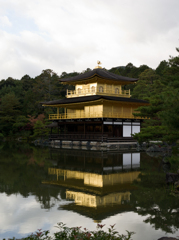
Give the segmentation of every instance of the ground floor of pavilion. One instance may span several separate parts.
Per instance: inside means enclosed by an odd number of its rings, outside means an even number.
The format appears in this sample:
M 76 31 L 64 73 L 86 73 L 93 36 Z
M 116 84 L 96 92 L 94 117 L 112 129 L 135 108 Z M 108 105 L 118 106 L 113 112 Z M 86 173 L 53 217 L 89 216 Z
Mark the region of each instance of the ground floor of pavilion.
M 70 140 L 74 141 L 77 140 L 81 141 L 85 140 L 90 141 L 94 140 L 97 141 L 113 141 L 124 140 L 126 139 L 131 140 L 132 138 L 132 134 L 140 132 L 141 122 L 143 120 L 135 119 L 82 119 L 76 120 L 61 120 L 55 121 L 47 127 L 51 128 L 49 138 L 51 139 L 66 140 Z

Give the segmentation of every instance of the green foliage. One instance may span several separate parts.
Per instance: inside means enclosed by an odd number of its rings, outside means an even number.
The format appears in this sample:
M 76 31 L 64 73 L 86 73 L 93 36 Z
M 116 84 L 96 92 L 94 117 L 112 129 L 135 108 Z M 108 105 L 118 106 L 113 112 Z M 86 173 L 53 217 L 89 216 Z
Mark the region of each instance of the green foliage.
M 24 128 L 27 124 L 28 123 L 29 123 L 28 117 L 27 119 L 25 116 L 21 115 L 17 117 L 14 124 L 13 123 L 13 127 L 17 132 L 19 128 Z
M 165 73 L 166 70 L 167 72 L 169 65 L 169 64 L 165 59 L 163 62 L 162 60 L 156 69 L 156 74 L 161 75 L 159 76 L 163 76 Z
M 2 97 L 1 101 L 0 110 L 0 130 L 4 135 L 8 135 L 13 128 L 12 126 L 16 121 L 17 116 L 21 113 L 20 108 L 20 104 L 18 99 L 13 92 L 11 93 L 9 93 Z
M 1 141 L 4 137 L 4 136 L 1 132 L 0 134 L 0 139 Z
M 179 56 L 175 57 L 171 57 L 168 62 L 162 61 L 156 70 L 149 69 L 145 71 L 140 75 L 139 80 L 136 85 L 133 92 L 133 97 L 148 100 L 150 104 L 149 106 L 145 106 L 138 108 L 139 113 L 134 114 L 137 116 L 140 116 L 144 118 L 148 118 L 144 122 L 140 133 L 135 134 L 134 138 L 140 142 L 144 141 L 157 140 L 161 140 L 165 141 L 169 143 L 176 142 L 179 137 L 179 92 Z M 160 76 L 156 74 L 157 72 Z M 176 50 L 179 52 L 179 49 Z
M 84 240 L 93 240 L 91 239 L 98 240 L 130 240 L 132 235 L 135 233 L 127 231 L 127 235 L 120 235 L 114 228 L 115 224 L 110 226 L 107 233 L 101 229 L 105 226 L 101 224 L 97 224 L 97 230 L 95 231 L 90 231 L 85 228 L 82 231 L 81 227 L 71 227 L 73 228 L 66 227 L 66 225 L 61 222 L 57 224 L 57 228 L 61 230 L 53 234 L 55 235 L 51 237 L 49 235 L 49 231 L 41 231 L 41 229 L 40 229 L 33 234 L 26 238 L 22 238 L 25 240 L 73 240 L 83 239 Z
M 162 118 L 163 125 L 165 125 L 169 127 L 171 129 L 177 131 L 179 131 L 179 89 L 169 89 L 169 90 L 164 93 L 163 92 L 162 98 L 163 96 L 163 110 L 160 114 L 161 120 Z
M 160 81 L 160 76 L 156 74 L 154 70 L 150 69 L 146 69 L 143 73 L 140 74 L 138 82 L 137 82 L 132 94 L 132 96 L 133 98 L 144 99 L 151 97 L 155 93 L 159 93 L 163 86 L 162 87 L 162 83 Z M 158 90 L 159 92 L 157 92 Z
M 35 138 L 39 137 L 48 136 L 49 132 L 49 129 L 44 127 L 46 126 L 45 125 L 42 121 L 38 120 L 37 120 L 34 126 L 34 133 L 33 137 Z

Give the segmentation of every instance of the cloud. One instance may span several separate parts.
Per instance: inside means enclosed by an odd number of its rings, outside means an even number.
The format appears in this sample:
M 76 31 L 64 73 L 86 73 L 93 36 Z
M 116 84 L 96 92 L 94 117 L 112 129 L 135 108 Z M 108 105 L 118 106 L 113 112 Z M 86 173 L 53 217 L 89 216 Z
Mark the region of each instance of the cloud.
M 0 16 L 0 26 L 5 27 L 11 27 L 12 25 L 12 24 L 9 20 L 7 16 Z
M 146 64 L 154 68 L 164 59 L 168 60 L 169 55 L 176 55 L 175 49 L 178 45 L 179 24 L 178 20 L 179 10 L 179 4 L 178 0 L 148 0 L 144 1 L 140 0 L 127 0 L 123 1 L 115 0 L 111 1 L 107 0 L 98 0 L 94 1 L 88 0 L 78 0 L 74 1 L 68 0 L 51 0 L 50 2 L 46 0 L 28 0 L 24 2 L 23 0 L 6 0 L 2 5 L 0 12 L 1 16 L 0 21 L 1 25 L 4 24 L 0 32 L 1 41 L 0 46 L 2 53 L 0 60 L 3 64 L 1 71 L 0 79 L 9 77 L 20 78 L 24 75 L 28 74 L 33 77 L 40 74 L 43 69 L 50 68 L 60 74 L 64 71 L 81 71 L 86 69 L 95 67 L 98 59 L 103 63 L 102 67 L 109 68 L 116 66 L 125 65 L 130 62 L 137 66 Z

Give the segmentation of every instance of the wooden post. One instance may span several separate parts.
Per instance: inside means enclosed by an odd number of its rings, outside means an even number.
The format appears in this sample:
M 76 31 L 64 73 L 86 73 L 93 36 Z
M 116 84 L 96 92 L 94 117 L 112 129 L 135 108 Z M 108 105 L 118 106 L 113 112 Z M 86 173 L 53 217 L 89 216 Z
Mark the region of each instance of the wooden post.
M 114 124 L 112 124 L 112 134 L 114 138 Z
M 59 119 L 59 107 L 57 107 L 57 119 Z
M 103 121 L 102 123 L 102 143 L 103 141 Z
M 66 133 L 66 122 L 65 124 L 65 135 Z
M 65 115 L 65 119 L 67 118 L 66 114 L 67 116 L 66 111 L 67 111 L 65 107 L 64 109 Z
M 85 160 L 86 162 L 85 154 L 85 150 L 84 153 L 84 171 L 85 169 Z
M 103 163 L 104 159 L 102 157 L 102 174 L 103 176 L 103 171 L 104 161 Z

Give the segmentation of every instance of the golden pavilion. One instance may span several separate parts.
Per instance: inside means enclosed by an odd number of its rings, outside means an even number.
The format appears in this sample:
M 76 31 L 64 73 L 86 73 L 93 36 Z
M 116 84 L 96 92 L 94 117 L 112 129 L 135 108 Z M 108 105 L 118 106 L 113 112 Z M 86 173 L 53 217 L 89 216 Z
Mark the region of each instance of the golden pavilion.
M 133 114 L 137 108 L 144 105 L 148 105 L 147 101 L 131 98 L 130 90 L 124 90 L 123 87 L 128 84 L 136 83 L 137 79 L 122 76 L 115 74 L 103 69 L 99 66 L 94 69 L 73 77 L 60 79 L 60 83 L 74 86 L 75 90 L 67 90 L 66 98 L 43 103 L 44 106 L 57 108 L 56 114 L 50 114 L 48 119 L 54 122 L 50 125 L 51 129 L 51 139 L 67 140 L 104 141 L 111 141 L 125 139 L 132 139 L 131 134 L 140 132 L 140 127 L 142 119 L 139 117 L 135 117 Z M 56 127 L 58 130 L 56 134 L 52 134 L 52 127 Z M 61 107 L 63 111 L 60 110 Z

